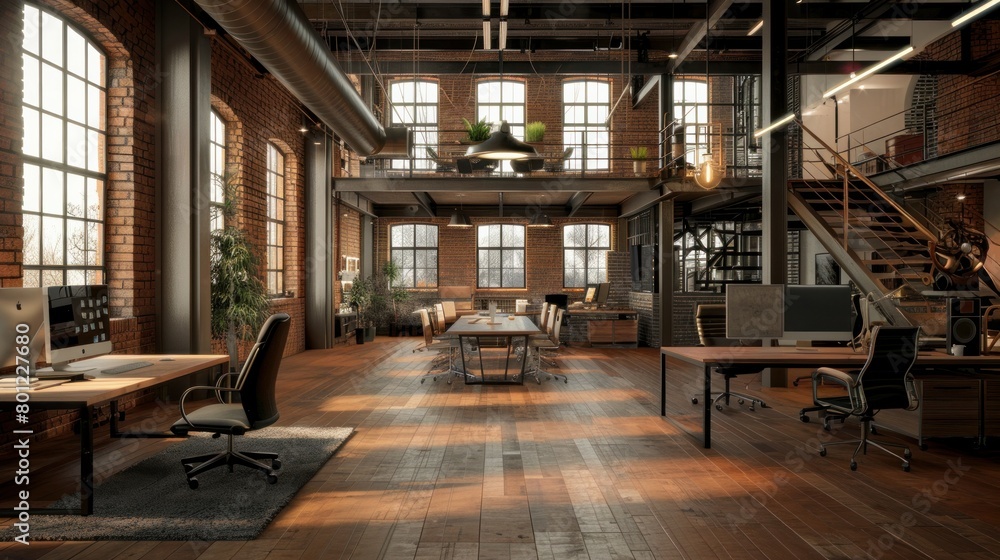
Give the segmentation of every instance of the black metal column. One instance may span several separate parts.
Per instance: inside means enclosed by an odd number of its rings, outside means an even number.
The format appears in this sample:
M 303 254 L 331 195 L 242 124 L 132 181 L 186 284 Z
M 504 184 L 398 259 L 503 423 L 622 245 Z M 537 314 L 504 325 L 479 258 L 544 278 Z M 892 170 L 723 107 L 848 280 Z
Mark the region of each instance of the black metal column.
M 334 228 L 334 204 L 332 178 L 332 149 L 330 139 L 326 134 L 316 133 L 305 141 L 305 200 L 306 204 L 305 243 L 306 255 L 305 286 L 305 327 L 306 347 L 310 349 L 330 348 L 333 344 L 334 332 L 334 267 L 339 265 L 333 260 Z
M 658 247 L 659 271 L 658 277 L 659 308 L 660 346 L 672 346 L 672 297 L 675 278 L 673 242 L 674 202 L 671 198 L 659 203 L 658 236 Z

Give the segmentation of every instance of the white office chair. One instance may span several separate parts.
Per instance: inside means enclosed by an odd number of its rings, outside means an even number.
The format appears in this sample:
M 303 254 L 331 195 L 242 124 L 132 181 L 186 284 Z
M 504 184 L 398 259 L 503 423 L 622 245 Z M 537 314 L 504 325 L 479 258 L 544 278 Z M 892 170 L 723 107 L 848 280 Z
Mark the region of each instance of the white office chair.
M 551 338 L 540 338 L 528 340 L 536 358 L 536 366 L 533 373 L 537 383 L 541 384 L 541 380 L 538 374 L 543 373 L 548 375 L 550 379 L 555 378 L 560 378 L 566 383 L 568 383 L 568 376 L 555 373 L 542 369 L 542 362 L 544 359 L 547 363 L 554 364 L 554 360 L 546 359 L 543 353 L 548 353 L 552 358 L 556 355 L 560 347 L 560 341 L 559 339 L 564 310 L 558 309 L 550 314 L 552 318 L 552 327 Z

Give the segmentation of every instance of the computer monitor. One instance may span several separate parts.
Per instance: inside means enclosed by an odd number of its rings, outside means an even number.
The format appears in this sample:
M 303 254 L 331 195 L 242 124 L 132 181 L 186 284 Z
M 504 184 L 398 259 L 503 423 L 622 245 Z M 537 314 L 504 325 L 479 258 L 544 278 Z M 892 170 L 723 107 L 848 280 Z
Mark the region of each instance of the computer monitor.
M 610 291 L 610 282 L 598 283 L 594 299 L 594 303 L 598 305 L 606 305 Z
M 0 344 L 0 367 L 28 366 L 29 374 L 33 374 L 36 364 L 46 347 L 46 334 L 43 291 L 38 288 L 0 288 L 0 334 L 4 343 Z M 27 348 L 26 352 L 21 348 Z
M 46 320 L 48 324 L 47 343 L 50 361 L 54 370 L 61 371 L 86 371 L 87 368 L 69 368 L 67 363 L 75 359 L 98 356 L 112 352 L 110 326 L 108 289 L 106 285 L 78 285 L 46 287 L 47 302 L 46 309 Z
M 785 285 L 784 306 L 783 339 L 796 340 L 829 341 L 850 341 L 853 336 L 853 316 L 852 293 L 849 285 Z
M 586 290 L 583 302 L 587 304 L 593 303 L 595 298 L 597 287 L 595 286 L 589 286 Z

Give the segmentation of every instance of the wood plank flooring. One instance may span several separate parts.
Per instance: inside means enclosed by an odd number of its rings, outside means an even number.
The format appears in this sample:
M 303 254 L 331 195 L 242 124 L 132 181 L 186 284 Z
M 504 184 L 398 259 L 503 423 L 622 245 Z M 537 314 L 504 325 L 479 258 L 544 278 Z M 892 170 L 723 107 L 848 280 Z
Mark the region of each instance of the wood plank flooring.
M 1000 550 L 1000 467 L 993 452 L 970 452 L 947 442 L 932 442 L 925 452 L 913 446 L 912 473 L 903 473 L 896 459 L 876 453 L 863 457 L 857 472 L 849 471 L 850 446 L 834 446 L 824 458 L 815 453 L 816 443 L 855 436 L 856 423 L 827 434 L 818 423 L 799 423 L 796 411 L 809 401 L 809 388 L 761 389 L 757 380 L 742 377 L 733 384 L 764 396 L 771 408 L 750 412 L 738 406 L 713 415 L 713 450 L 704 450 L 695 436 L 700 428 L 699 408 L 688 401 L 700 389 L 696 371 L 670 375 L 669 421 L 658 416 L 659 358 L 656 349 L 563 349 L 559 372 L 569 375 L 569 382 L 484 387 L 419 379 L 431 366 L 431 356 L 413 352 L 417 338 L 378 338 L 375 343 L 306 353 L 286 358 L 279 378 L 281 425 L 354 427 L 358 432 L 317 474 L 256 540 L 248 542 L 34 542 L 29 546 L 0 542 L 0 559 L 87 559 L 308 560 L 320 558 L 392 559 L 608 559 L 997 558 Z M 76 440 L 67 434 L 31 449 L 47 460 L 32 487 L 56 496 L 74 483 Z M 170 445 L 170 441 L 110 441 L 105 434 L 98 441 L 96 470 L 106 476 Z M 167 426 L 175 414 L 152 405 L 132 413 L 128 421 Z

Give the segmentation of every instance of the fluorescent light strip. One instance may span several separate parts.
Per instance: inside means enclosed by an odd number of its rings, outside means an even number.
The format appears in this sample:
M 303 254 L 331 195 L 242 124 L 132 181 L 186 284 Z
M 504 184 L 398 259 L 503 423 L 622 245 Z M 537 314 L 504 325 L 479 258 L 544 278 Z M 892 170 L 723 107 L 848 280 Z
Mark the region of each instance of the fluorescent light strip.
M 747 36 L 752 36 L 758 32 L 763 26 L 764 23 L 763 20 L 760 20 L 748 31 Z
M 509 0 L 500 0 L 500 17 L 507 17 L 509 8 Z
M 484 50 L 491 50 L 491 36 L 490 19 L 483 19 L 483 26 Z
M 499 32 L 498 49 L 503 51 L 506 47 L 507 39 L 507 19 L 501 19 L 499 25 Z
M 795 117 L 795 113 L 789 113 L 766 127 L 758 130 L 754 132 L 754 137 L 758 138 L 771 131 L 779 128 L 791 122 Z
M 855 75 L 853 77 L 837 86 L 823 93 L 823 97 L 827 98 L 844 89 L 862 80 L 895 62 L 910 53 L 915 49 L 912 45 L 876 64 L 869 67 L 862 72 Z
M 488 17 L 492 14 L 490 14 L 491 6 L 491 0 L 482 0 L 482 9 L 483 15 L 484 17 Z
M 988 10 L 1000 4 L 1000 0 L 989 0 L 980 4 L 972 10 L 960 16 L 951 22 L 951 27 L 959 27 L 977 18 Z

